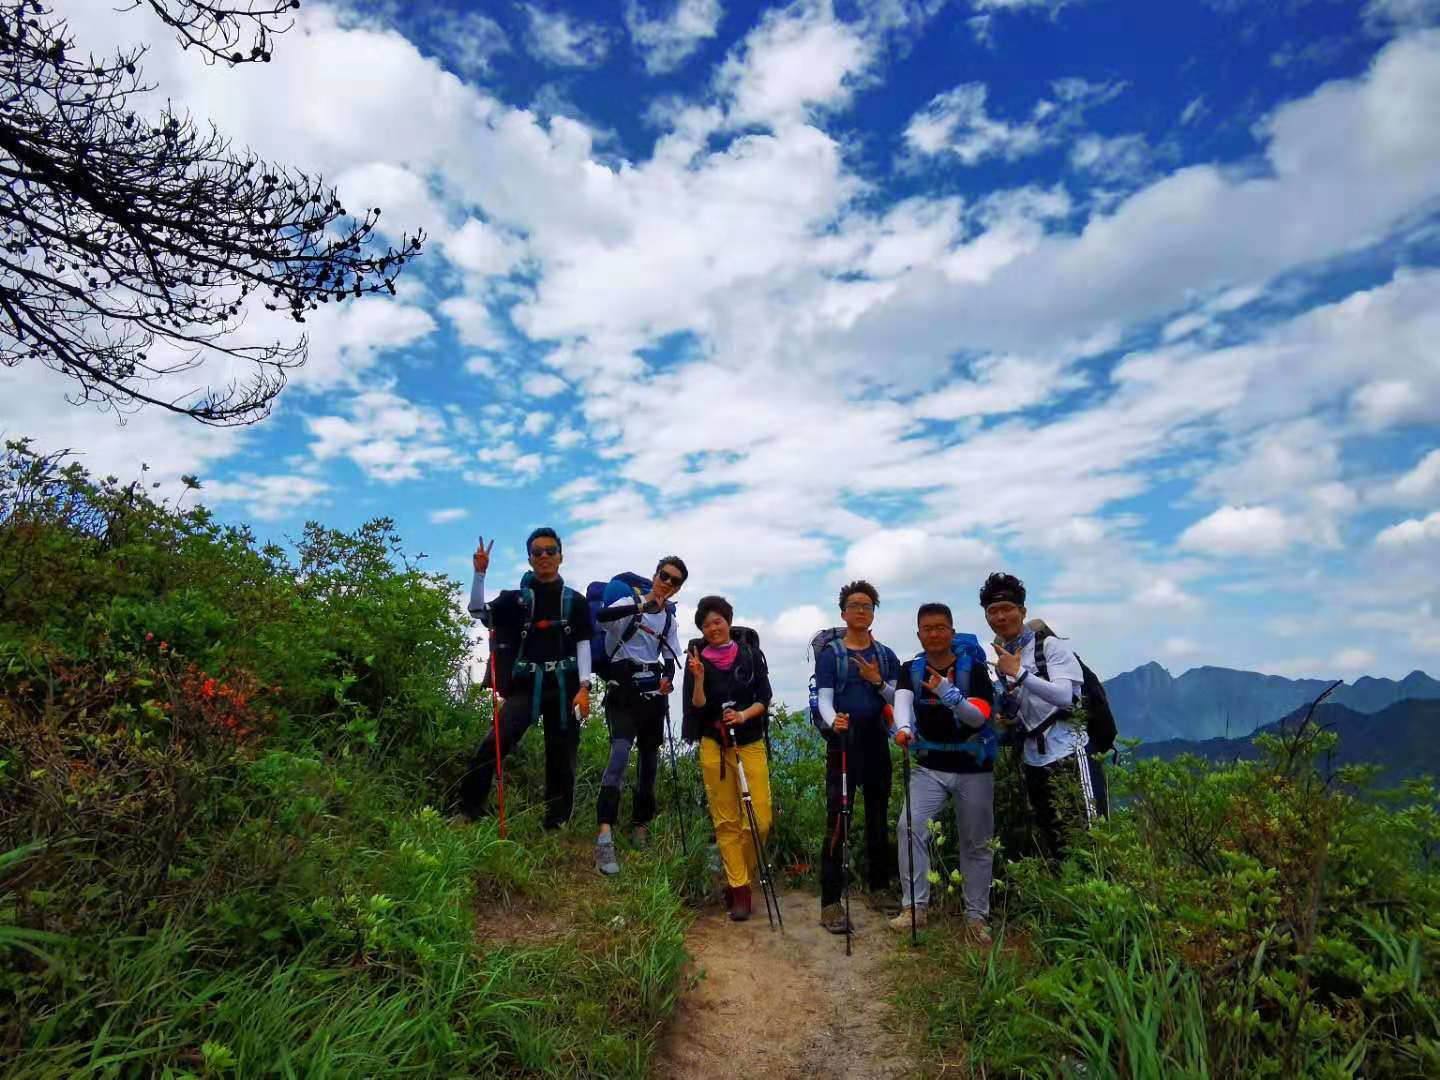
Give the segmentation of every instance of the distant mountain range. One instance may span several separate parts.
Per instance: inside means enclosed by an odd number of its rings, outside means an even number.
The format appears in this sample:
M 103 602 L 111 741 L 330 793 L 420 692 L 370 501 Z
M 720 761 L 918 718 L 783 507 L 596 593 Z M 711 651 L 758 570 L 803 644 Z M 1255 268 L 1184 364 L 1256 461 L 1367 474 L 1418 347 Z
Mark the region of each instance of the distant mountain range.
M 1381 786 L 1392 786 L 1404 779 L 1426 773 L 1440 777 L 1440 700 L 1410 700 L 1395 703 L 1374 714 L 1327 702 L 1317 709 L 1313 720 L 1340 735 L 1340 741 L 1331 763 L 1335 768 L 1345 764 L 1374 763 L 1385 768 L 1378 781 Z M 1137 750 L 1138 756 L 1171 759 L 1187 752 L 1215 760 L 1253 759 L 1260 755 L 1249 736 L 1229 739 L 1189 740 L 1166 740 L 1143 744 Z M 1266 727 L 1271 731 L 1303 718 L 1305 707 Z
M 1192 669 L 1175 678 L 1159 663 L 1153 662 L 1104 682 L 1121 737 L 1136 737 L 1148 743 L 1174 739 L 1201 740 L 1247 737 L 1257 729 L 1277 721 L 1314 700 L 1334 680 L 1290 679 L 1253 672 L 1206 666 Z M 1345 707 L 1359 714 L 1373 714 L 1405 700 L 1440 700 L 1440 682 L 1417 670 L 1400 680 L 1365 677 L 1341 686 L 1327 700 L 1327 704 Z

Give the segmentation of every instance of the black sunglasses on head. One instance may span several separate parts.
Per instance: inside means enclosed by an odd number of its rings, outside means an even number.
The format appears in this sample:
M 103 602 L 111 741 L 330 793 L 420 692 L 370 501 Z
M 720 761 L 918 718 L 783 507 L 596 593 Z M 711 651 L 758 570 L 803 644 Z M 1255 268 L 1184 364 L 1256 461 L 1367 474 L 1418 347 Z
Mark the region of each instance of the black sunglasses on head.
M 657 580 L 661 583 L 678 588 L 685 581 L 682 577 L 675 575 L 661 569 L 656 576 Z
M 561 552 L 559 547 L 552 546 L 550 547 L 535 547 L 531 549 L 531 556 L 535 558 L 556 556 Z

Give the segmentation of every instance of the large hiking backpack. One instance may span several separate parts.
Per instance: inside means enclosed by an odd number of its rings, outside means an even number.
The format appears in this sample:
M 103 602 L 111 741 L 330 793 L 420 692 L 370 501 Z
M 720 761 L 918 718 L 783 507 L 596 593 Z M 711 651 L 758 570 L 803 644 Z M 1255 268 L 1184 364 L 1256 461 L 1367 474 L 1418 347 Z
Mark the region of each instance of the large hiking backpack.
M 527 571 L 521 580 L 519 590 L 523 617 L 519 625 L 492 627 L 490 653 L 485 676 L 487 684 L 493 684 L 500 697 L 509 697 L 514 687 L 514 671 L 516 662 L 524 658 L 524 645 L 532 629 L 536 629 L 533 573 Z M 574 628 L 585 600 L 576 590 L 562 584 L 561 627 L 567 638 L 573 640 Z M 549 624 L 537 628 L 547 629 Z
M 1087 753 L 1102 754 L 1113 750 L 1118 733 L 1116 722 L 1103 684 L 1095 673 L 1075 654 L 1083 675 L 1079 704 L 1084 713 L 1088 740 Z M 1035 670 L 1039 678 L 1048 682 L 1048 665 L 1042 644 L 1046 638 L 1060 636 L 1046 626 L 1035 630 Z
M 591 641 L 592 672 L 607 682 L 615 682 L 619 677 L 612 655 L 607 652 L 607 641 L 605 629 L 597 619 L 601 611 L 617 601 L 632 597 L 637 604 L 652 588 L 652 580 L 632 572 L 621 572 L 607 581 L 592 581 L 586 588 L 585 598 L 590 608 L 595 629 Z M 638 613 L 627 619 L 620 638 L 622 645 L 641 630 L 643 615 Z M 674 622 L 676 609 L 673 603 L 667 602 L 665 606 L 666 620 L 661 637 L 662 651 L 667 647 L 662 644 L 668 640 Z M 676 661 L 678 669 L 679 659 L 672 657 Z
M 998 746 L 998 735 L 990 719 L 977 731 L 963 726 L 956 720 L 956 741 L 949 743 L 934 743 L 919 736 L 918 723 L 913 744 L 918 754 L 929 752 L 961 752 L 973 754 L 981 765 L 995 759 Z M 953 683 L 964 695 L 968 691 L 970 671 L 977 665 L 985 666 L 988 658 L 976 635 L 956 631 L 952 639 L 951 649 L 956 659 Z M 911 683 L 918 702 L 926 674 L 927 661 L 925 653 L 921 652 L 909 662 Z
M 842 640 L 848 628 L 841 626 L 822 629 L 811 638 L 808 648 L 808 654 L 812 668 L 809 680 L 809 711 L 812 724 L 823 736 L 831 732 L 821 717 L 819 709 L 819 690 L 816 679 L 815 666 L 822 652 L 828 648 L 834 653 L 836 660 L 836 678 L 834 690 L 837 697 L 847 684 L 849 673 L 848 651 Z M 882 682 L 898 677 L 898 671 L 890 668 L 886 658 L 887 651 L 879 647 L 881 643 L 872 635 L 872 642 L 876 647 L 877 660 L 881 668 Z

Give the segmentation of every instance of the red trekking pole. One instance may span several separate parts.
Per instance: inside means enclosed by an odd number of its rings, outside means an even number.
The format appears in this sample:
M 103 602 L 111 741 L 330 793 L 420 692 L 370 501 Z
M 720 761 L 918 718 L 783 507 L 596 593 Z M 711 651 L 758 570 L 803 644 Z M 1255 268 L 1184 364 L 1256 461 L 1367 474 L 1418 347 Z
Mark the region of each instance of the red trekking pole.
M 489 661 L 490 675 L 490 700 L 492 711 L 492 722 L 495 747 L 498 809 L 498 825 L 499 837 L 503 840 L 507 836 L 504 801 L 502 754 L 499 720 L 499 711 L 496 705 L 497 696 L 496 681 L 496 663 L 494 634 L 492 630 L 489 643 L 490 649 Z

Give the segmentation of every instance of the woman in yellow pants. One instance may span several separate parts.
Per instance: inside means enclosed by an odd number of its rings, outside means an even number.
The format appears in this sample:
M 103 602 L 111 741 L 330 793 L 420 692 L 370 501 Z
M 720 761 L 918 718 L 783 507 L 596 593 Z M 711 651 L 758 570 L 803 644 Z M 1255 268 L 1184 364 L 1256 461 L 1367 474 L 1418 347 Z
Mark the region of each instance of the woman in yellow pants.
M 726 901 L 731 920 L 744 921 L 752 912 L 752 882 L 756 880 L 756 845 L 741 801 L 736 762 L 743 764 L 762 845 L 766 842 L 771 821 L 771 800 L 764 740 L 766 716 L 772 695 L 765 658 L 754 632 L 737 626 L 732 637 L 733 608 L 722 596 L 707 596 L 700 599 L 694 620 L 704 639 L 690 642 L 683 692 L 684 709 L 682 735 L 687 742 L 699 742 L 698 755 L 717 841 L 727 878 Z

